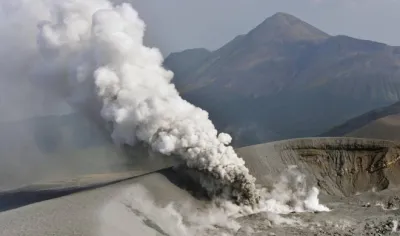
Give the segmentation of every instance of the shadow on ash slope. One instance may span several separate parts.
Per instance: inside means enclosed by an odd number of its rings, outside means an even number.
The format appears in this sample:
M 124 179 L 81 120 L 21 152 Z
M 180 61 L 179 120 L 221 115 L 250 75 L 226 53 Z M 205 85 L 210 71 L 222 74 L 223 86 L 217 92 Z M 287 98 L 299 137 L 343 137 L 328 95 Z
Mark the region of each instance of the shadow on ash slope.
M 242 148 L 237 151 L 246 161 L 248 167 L 261 186 L 267 186 L 269 199 L 260 211 L 241 214 L 236 206 L 228 203 L 223 203 L 217 207 L 201 200 L 203 196 L 192 181 L 181 181 L 188 176 L 181 170 L 167 170 L 160 173 L 183 192 L 191 193 L 191 197 L 174 193 L 174 204 L 167 204 L 164 198 L 170 191 L 165 183 L 157 187 L 155 182 L 141 186 L 136 186 L 125 191 L 116 202 L 124 202 L 125 207 L 161 235 L 359 235 L 397 235 L 400 231 L 398 225 L 400 200 L 398 187 L 400 183 L 400 145 L 387 141 L 341 138 L 322 138 L 320 139 L 302 139 L 277 142 Z M 322 206 L 318 204 L 317 192 L 306 186 L 317 186 L 321 191 L 320 201 L 332 211 L 323 211 L 323 209 L 307 210 L 307 204 Z M 115 216 L 115 208 L 108 205 L 104 210 L 104 215 Z M 286 210 L 283 205 L 289 206 Z

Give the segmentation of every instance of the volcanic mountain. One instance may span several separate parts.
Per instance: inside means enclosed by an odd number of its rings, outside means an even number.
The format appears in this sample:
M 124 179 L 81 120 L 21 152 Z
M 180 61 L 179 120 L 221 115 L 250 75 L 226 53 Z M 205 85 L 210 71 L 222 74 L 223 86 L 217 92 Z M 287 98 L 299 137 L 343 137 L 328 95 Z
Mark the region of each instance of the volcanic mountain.
M 386 107 L 376 109 L 366 113 L 362 115 L 349 120 L 342 124 L 333 128 L 326 132 L 320 135 L 323 136 L 344 136 L 364 138 L 370 138 L 390 140 L 400 140 L 400 101 L 394 104 Z
M 187 50 L 183 52 L 171 54 L 165 61 L 165 66 L 175 72 L 174 82 L 185 99 L 207 110 L 218 128 L 233 135 L 236 147 L 276 140 L 317 135 L 352 118 L 374 109 L 389 105 L 399 100 L 400 94 L 400 48 L 366 40 L 361 40 L 345 36 L 331 36 L 295 17 L 284 13 L 277 13 L 263 22 L 247 34 L 238 36 L 216 51 L 210 52 L 204 49 Z

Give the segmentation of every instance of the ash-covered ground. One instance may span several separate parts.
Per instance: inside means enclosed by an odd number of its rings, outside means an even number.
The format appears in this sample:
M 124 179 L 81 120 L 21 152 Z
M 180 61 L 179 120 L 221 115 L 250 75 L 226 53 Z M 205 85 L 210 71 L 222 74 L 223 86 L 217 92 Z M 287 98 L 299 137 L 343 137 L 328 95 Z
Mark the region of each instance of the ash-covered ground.
M 214 201 L 206 197 L 207 191 L 202 190 L 201 185 L 191 180 L 186 171 L 175 168 L 170 168 L 136 177 L 125 181 L 83 191 L 45 201 L 30 202 L 25 205 L 21 204 L 11 209 L 5 209 L 0 214 L 0 235 L 18 236 L 25 235 L 94 235 L 98 236 L 165 235 L 175 236 L 188 235 L 334 235 L 398 235 L 400 231 L 398 223 L 400 211 L 399 165 L 397 161 L 400 150 L 398 144 L 386 141 L 342 138 L 338 139 L 308 139 L 292 140 L 243 148 L 236 151 L 246 160 L 246 164 L 257 179 L 257 184 L 266 188 L 270 194 L 263 208 L 253 212 L 243 212 L 234 204 L 220 201 L 218 206 Z M 319 203 L 304 197 L 313 186 L 320 188 Z M 303 206 L 308 204 L 328 207 L 331 211 L 315 211 Z M 13 198 L 23 198 L 28 190 L 36 194 L 34 187 L 26 189 L 23 195 L 13 191 Z M 114 182 L 122 175 L 109 174 Z M 42 193 L 46 185 L 41 185 L 36 193 Z M 75 187 L 83 187 L 86 182 L 77 182 Z M 102 175 L 101 182 L 106 183 L 106 175 Z M 95 176 L 91 179 L 90 185 L 97 181 Z M 68 188 L 74 187 L 73 181 L 68 183 Z
M 236 235 L 266 235 L 266 231 L 269 235 L 398 235 L 400 231 L 398 224 L 399 217 L 400 191 L 399 187 L 400 178 L 399 145 L 393 142 L 378 140 L 335 138 L 323 138 L 321 139 L 300 139 L 273 143 L 244 148 L 238 151 L 246 160 L 249 167 L 260 181 L 267 185 L 286 165 L 297 165 L 301 173 L 305 174 L 309 184 L 317 186 L 323 192 L 320 196 L 321 203 L 330 208 L 330 212 L 306 213 L 295 213 L 273 217 L 267 213 L 260 213 L 240 218 L 239 221 L 248 228 L 248 232 L 244 229 Z
M 256 213 L 245 214 L 241 216 L 221 219 L 208 222 L 210 215 L 200 216 L 200 219 L 207 218 L 208 223 L 214 223 L 214 227 L 204 230 L 203 228 L 192 235 L 220 235 L 225 232 L 227 235 L 396 235 L 400 233 L 400 228 L 397 221 L 400 219 L 400 146 L 396 143 L 382 140 L 351 139 L 351 138 L 298 139 L 246 147 L 236 151 L 244 158 L 251 172 L 257 179 L 259 186 L 266 187 L 268 192 L 273 193 L 268 196 L 275 201 L 268 201 L 268 205 Z M 298 207 L 308 202 L 300 197 L 315 186 L 322 192 L 319 196 L 319 204 L 328 207 L 330 211 Z M 188 177 L 176 177 L 180 175 L 179 171 L 166 172 L 170 180 L 182 189 L 187 189 L 196 199 L 200 199 L 199 191 L 194 188 L 195 184 L 179 181 Z M 198 218 L 193 221 L 187 220 L 187 231 L 200 226 L 197 223 Z M 177 207 L 176 210 L 183 218 L 182 222 L 191 217 Z M 290 206 L 289 211 L 281 206 Z M 164 232 L 165 235 L 175 235 Z M 218 210 L 214 214 L 218 216 Z
M 284 215 L 272 215 L 265 212 L 239 218 L 238 220 L 244 227 L 234 235 L 328 235 L 344 235 L 398 235 L 400 231 L 398 224 L 399 217 L 400 212 L 398 208 L 400 189 L 393 189 L 380 192 L 370 192 L 351 197 L 339 197 L 325 196 L 323 203 L 331 209 L 331 212 L 309 213 L 295 213 Z

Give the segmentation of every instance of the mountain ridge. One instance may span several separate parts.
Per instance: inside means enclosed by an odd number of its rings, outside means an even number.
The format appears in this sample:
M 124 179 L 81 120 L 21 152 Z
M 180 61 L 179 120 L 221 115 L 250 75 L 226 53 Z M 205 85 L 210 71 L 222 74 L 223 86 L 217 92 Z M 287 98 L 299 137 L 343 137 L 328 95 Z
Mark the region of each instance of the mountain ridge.
M 242 146 L 284 139 L 312 136 L 317 136 L 330 128 L 338 125 L 349 119 L 374 109 L 392 104 L 400 99 L 400 48 L 368 40 L 361 40 L 342 35 L 331 36 L 295 17 L 284 13 L 278 13 L 267 19 L 248 33 L 238 36 L 220 48 L 214 51 L 202 62 L 192 67 L 184 77 L 176 76 L 173 81 L 184 98 L 209 112 L 211 118 L 218 128 L 233 135 L 235 145 Z M 179 54 L 175 54 L 177 59 Z
M 400 124 L 397 122 L 400 122 L 400 101 L 389 106 L 378 108 L 361 115 L 353 118 L 340 125 L 332 128 L 318 136 L 348 136 L 364 138 L 378 138 L 390 140 L 400 140 L 400 135 L 392 135 L 391 133 L 400 131 Z

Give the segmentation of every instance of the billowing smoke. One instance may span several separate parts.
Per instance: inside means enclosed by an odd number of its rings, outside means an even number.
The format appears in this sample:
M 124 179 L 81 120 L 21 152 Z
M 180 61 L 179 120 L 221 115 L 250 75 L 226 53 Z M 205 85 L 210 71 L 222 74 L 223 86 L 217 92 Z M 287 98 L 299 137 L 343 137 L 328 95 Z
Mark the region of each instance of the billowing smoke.
M 101 209 L 99 216 L 101 224 L 98 235 L 120 235 L 117 233 L 122 231 L 122 235 L 137 235 L 148 230 L 155 230 L 161 235 L 191 236 L 222 235 L 227 236 L 232 235 L 251 235 L 264 232 L 274 226 L 292 226 L 298 228 L 305 228 L 316 227 L 320 224 L 330 225 L 330 227 L 336 227 L 333 222 L 313 222 L 307 222 L 290 213 L 297 212 L 329 211 L 318 203 L 310 203 L 310 198 L 314 198 L 313 194 L 307 194 L 302 177 L 293 166 L 283 173 L 280 179 L 276 184 L 273 191 L 266 202 L 260 201 L 259 209 L 255 208 L 249 212 L 243 211 L 246 206 L 238 206 L 229 201 L 218 202 L 217 206 L 211 203 L 205 206 L 187 197 L 187 202 L 168 202 L 161 203 L 155 194 L 154 190 L 149 190 L 141 185 L 133 184 L 116 193 Z M 289 191 L 289 185 L 302 185 L 299 190 L 291 189 L 295 192 Z M 344 220 L 340 226 L 345 228 L 350 224 Z M 287 201 L 296 202 L 295 204 L 288 204 Z M 278 197 L 278 192 L 283 195 Z
M 160 235 L 189 236 L 199 236 L 218 235 L 227 236 L 232 235 L 240 229 L 240 224 L 234 219 L 230 217 L 232 213 L 227 210 L 211 206 L 200 209 L 194 206 L 190 201 L 182 203 L 172 202 L 165 206 L 158 204 L 150 192 L 144 187 L 140 185 L 133 185 L 118 193 L 100 209 L 99 219 L 101 223 L 99 231 L 97 235 L 104 236 L 141 235 L 146 234 L 143 232 L 150 231 L 145 235 L 153 235 L 155 230 Z
M 196 107 L 181 98 L 171 81 L 173 73 L 162 68 L 163 57 L 158 49 L 145 47 L 143 43 L 145 25 L 136 12 L 129 4 L 114 6 L 106 0 L 88 0 L 48 1 L 42 0 L 43 5 L 47 7 L 49 15 L 38 24 L 38 35 L 37 40 L 40 51 L 45 59 L 45 66 L 39 69 L 46 74 L 51 67 L 52 80 L 63 80 L 59 83 L 71 87 L 71 101 L 79 103 L 83 101 L 100 105 L 101 115 L 111 126 L 113 139 L 120 144 L 136 145 L 143 142 L 156 151 L 166 155 L 177 155 L 189 167 L 208 174 L 218 180 L 222 192 L 227 193 L 240 204 L 255 204 L 258 200 L 258 194 L 255 185 L 255 178 L 249 174 L 244 162 L 229 145 L 232 138 L 227 134 L 217 132 L 206 111 Z M 205 187 L 209 188 L 208 184 L 204 182 Z
M 293 212 L 319 212 L 330 211 L 330 209 L 320 203 L 318 198 L 319 190 L 315 187 L 310 187 L 307 185 L 306 176 L 300 172 L 297 166 L 289 166 L 287 170 L 284 171 L 278 180 L 270 191 L 266 191 L 261 194 L 262 198 L 258 210 L 283 214 L 287 214 Z

